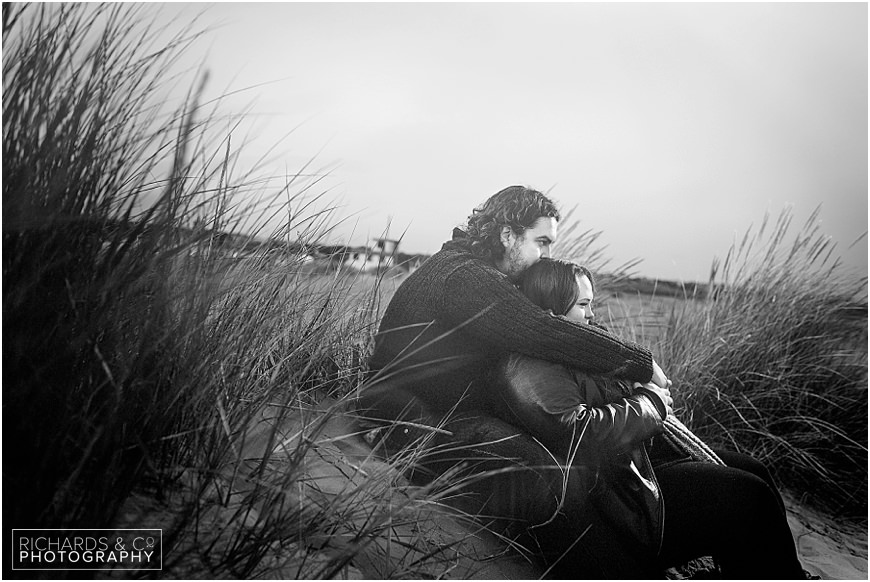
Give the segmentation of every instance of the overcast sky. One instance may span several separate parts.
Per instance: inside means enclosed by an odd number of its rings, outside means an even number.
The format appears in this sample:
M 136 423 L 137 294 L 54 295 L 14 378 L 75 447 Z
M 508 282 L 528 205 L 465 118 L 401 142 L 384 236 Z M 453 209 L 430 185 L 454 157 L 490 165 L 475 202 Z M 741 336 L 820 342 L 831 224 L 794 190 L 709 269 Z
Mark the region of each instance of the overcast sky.
M 848 264 L 867 274 L 867 240 L 847 249 L 868 227 L 868 24 L 866 3 L 495 4 L 219 3 L 207 9 L 201 24 L 216 27 L 194 51 L 206 61 L 211 75 L 206 93 L 215 94 L 274 81 L 240 95 L 257 115 L 256 142 L 271 145 L 296 128 L 280 149 L 277 166 L 294 170 L 316 154 L 318 166 L 334 167 L 322 186 L 341 198 L 349 225 L 337 232 L 337 242 L 364 243 L 366 238 L 381 234 L 391 218 L 390 235 L 404 234 L 404 252 L 434 253 L 477 204 L 506 185 L 525 184 L 551 193 L 565 211 L 577 205 L 582 229 L 603 230 L 602 241 L 617 264 L 639 256 L 638 274 L 665 279 L 706 280 L 714 256 L 724 257 L 732 241 L 765 215 L 791 205 L 800 224 L 822 203 L 821 228 L 834 237 Z M 193 14 L 204 6 L 164 5 L 164 15 Z

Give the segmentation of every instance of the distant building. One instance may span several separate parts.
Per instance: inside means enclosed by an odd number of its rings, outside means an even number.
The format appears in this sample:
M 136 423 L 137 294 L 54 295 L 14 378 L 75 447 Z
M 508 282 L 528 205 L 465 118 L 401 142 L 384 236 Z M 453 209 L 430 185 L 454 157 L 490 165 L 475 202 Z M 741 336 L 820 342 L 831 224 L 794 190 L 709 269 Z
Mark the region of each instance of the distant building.
M 346 267 L 366 272 L 382 270 L 390 268 L 395 264 L 398 251 L 399 240 L 383 238 L 375 238 L 373 247 L 348 247 L 345 252 L 345 258 L 343 264 Z
M 396 266 L 410 274 L 417 270 L 425 260 L 429 258 L 429 255 L 419 254 L 407 255 L 399 252 L 396 259 Z
M 398 252 L 399 240 L 383 238 L 372 239 L 375 241 L 375 248 L 381 255 L 383 257 L 392 261 Z

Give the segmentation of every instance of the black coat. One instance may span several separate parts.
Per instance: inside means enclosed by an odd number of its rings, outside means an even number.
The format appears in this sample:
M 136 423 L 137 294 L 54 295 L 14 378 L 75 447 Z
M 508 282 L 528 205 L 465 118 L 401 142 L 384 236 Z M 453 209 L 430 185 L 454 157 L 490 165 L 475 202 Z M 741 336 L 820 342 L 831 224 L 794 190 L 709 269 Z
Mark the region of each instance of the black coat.
M 648 439 L 663 432 L 667 409 L 655 393 L 641 387 L 633 388 L 612 378 L 590 375 L 566 366 L 512 353 L 496 369 L 494 380 L 503 401 L 499 415 L 527 431 L 545 446 L 563 463 L 595 468 L 597 477 L 589 493 L 589 502 L 596 503 L 609 524 L 651 556 L 657 555 L 661 546 L 664 514 L 664 504 L 646 448 Z M 630 395 L 613 397 L 620 392 Z

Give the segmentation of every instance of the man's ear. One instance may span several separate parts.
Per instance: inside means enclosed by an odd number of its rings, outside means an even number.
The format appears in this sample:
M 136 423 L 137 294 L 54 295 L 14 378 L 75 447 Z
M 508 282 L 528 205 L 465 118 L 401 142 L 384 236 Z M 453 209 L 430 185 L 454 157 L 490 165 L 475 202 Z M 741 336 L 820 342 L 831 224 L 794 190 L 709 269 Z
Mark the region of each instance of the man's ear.
M 511 237 L 513 233 L 511 226 L 503 226 L 500 235 L 500 239 L 504 247 L 507 248 L 510 244 Z

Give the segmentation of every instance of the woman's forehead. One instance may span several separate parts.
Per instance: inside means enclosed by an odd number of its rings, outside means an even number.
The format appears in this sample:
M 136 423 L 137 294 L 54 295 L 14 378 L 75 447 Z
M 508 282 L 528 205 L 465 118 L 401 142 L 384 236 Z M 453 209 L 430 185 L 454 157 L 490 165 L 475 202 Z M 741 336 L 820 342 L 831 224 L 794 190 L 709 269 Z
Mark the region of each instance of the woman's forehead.
M 579 274 L 576 278 L 577 284 L 580 291 L 580 295 L 589 298 L 593 297 L 593 290 L 592 285 L 590 280 L 587 276 L 583 274 Z

